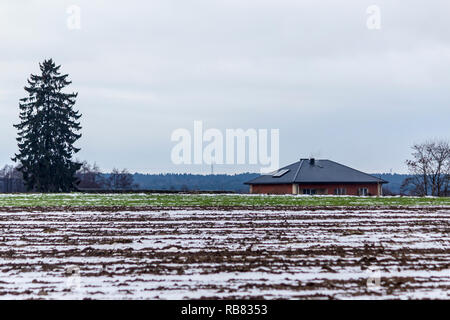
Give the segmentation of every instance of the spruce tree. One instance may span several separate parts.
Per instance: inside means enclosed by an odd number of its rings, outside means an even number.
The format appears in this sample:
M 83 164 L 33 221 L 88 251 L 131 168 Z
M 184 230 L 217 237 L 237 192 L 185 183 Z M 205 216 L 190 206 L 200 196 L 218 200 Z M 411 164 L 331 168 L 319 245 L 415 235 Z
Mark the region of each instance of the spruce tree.
M 78 94 L 61 92 L 72 82 L 67 80 L 68 74 L 61 75 L 59 71 L 61 66 L 56 66 L 52 59 L 39 63 L 41 75 L 31 75 L 25 88 L 28 96 L 20 100 L 19 106 L 20 110 L 20 123 L 14 126 L 18 131 L 18 143 L 19 151 L 12 160 L 19 163 L 19 169 L 22 173 L 26 187 L 29 191 L 44 192 L 67 192 L 75 190 L 77 179 L 74 174 L 82 165 L 72 160 L 73 155 L 81 150 L 74 147 L 74 143 L 81 137 L 80 131 L 81 127 L 79 121 L 81 114 L 73 109 Z

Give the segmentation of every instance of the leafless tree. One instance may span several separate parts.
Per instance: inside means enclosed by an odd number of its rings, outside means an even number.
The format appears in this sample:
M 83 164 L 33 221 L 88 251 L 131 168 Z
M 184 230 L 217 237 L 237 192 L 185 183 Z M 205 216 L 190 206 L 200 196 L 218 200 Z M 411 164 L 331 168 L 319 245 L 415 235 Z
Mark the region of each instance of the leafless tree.
M 0 170 L 0 176 L 1 178 L 18 179 L 22 179 L 22 174 L 18 169 L 17 167 L 10 165 L 6 165 L 1 169 Z
M 97 164 L 95 163 L 91 165 L 85 161 L 82 164 L 81 168 L 77 171 L 76 176 L 79 180 L 78 188 L 83 189 L 101 189 L 105 187 L 105 181 L 99 168 Z
M 448 194 L 450 174 L 450 145 L 448 141 L 439 140 L 437 141 L 429 141 L 420 144 L 416 144 L 412 147 L 413 151 L 412 153 L 413 159 L 405 162 L 412 177 L 405 180 L 402 186 L 403 189 L 410 189 L 413 194 L 424 196 L 426 195 L 441 196 Z
M 107 187 L 113 190 L 130 190 L 138 187 L 137 186 L 137 185 L 133 183 L 134 181 L 133 175 L 130 173 L 125 169 L 120 170 L 115 168 L 114 168 L 106 181 L 106 183 Z

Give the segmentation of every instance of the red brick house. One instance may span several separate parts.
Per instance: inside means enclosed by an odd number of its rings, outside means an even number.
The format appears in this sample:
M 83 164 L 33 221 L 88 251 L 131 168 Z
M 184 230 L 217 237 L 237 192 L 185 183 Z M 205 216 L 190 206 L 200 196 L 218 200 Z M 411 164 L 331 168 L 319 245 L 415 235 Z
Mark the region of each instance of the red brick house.
M 252 180 L 244 183 L 250 185 L 250 193 L 259 194 L 288 194 L 331 195 L 339 195 L 382 196 L 382 184 L 387 183 L 386 181 L 330 160 L 300 159 L 302 160 L 282 168 L 270 174 L 262 175 Z

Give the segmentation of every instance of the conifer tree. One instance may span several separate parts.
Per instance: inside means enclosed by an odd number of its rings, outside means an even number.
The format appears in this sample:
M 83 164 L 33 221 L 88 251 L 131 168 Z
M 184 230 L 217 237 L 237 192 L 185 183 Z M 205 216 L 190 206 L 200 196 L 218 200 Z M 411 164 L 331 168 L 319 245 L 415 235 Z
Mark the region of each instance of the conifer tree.
M 19 151 L 12 160 L 19 163 L 19 169 L 22 173 L 25 184 L 29 191 L 44 192 L 67 192 L 75 190 L 77 179 L 74 174 L 82 165 L 72 160 L 73 155 L 81 150 L 74 147 L 74 143 L 81 137 L 80 131 L 81 127 L 79 121 L 81 114 L 73 109 L 78 93 L 63 93 L 63 89 L 72 83 L 67 80 L 68 74 L 61 75 L 59 71 L 61 66 L 56 66 L 52 59 L 39 63 L 41 75 L 31 75 L 25 90 L 28 94 L 27 98 L 20 99 L 20 123 L 14 126 L 18 131 L 17 139 Z

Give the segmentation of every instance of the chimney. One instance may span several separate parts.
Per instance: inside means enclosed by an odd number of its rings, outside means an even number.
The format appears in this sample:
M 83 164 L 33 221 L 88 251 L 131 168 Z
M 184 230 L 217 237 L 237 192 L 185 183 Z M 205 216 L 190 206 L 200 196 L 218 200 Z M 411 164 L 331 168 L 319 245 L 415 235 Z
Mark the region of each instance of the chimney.
M 315 159 L 314 158 L 310 158 L 309 162 L 311 166 L 312 165 L 315 165 Z

